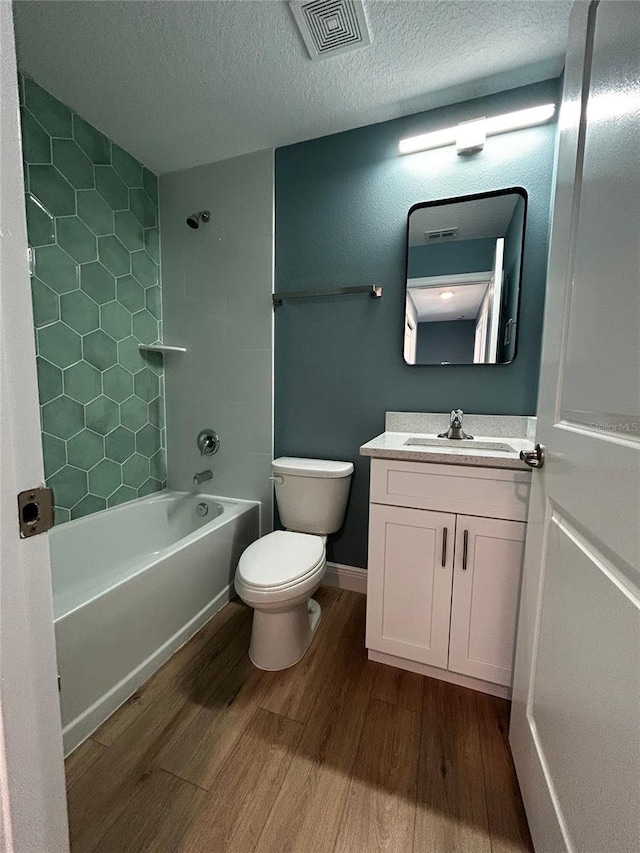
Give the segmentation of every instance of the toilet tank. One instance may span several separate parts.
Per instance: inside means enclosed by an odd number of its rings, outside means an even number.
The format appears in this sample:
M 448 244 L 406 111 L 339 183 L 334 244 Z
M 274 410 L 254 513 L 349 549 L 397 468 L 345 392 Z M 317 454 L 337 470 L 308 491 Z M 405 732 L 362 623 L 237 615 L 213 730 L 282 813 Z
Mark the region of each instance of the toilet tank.
M 281 457 L 273 461 L 272 468 L 275 480 L 276 498 L 281 522 L 286 529 L 298 532 L 325 535 L 335 532 L 342 526 L 354 465 L 350 462 L 335 461 L 293 457 Z

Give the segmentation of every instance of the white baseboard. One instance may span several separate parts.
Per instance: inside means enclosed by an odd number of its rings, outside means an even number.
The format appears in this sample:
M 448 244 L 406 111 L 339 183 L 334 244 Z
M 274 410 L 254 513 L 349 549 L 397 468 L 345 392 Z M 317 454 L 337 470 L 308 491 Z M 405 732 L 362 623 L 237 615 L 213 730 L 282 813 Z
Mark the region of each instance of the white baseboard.
M 327 562 L 326 570 L 323 582 L 326 585 L 356 592 L 366 594 L 367 590 L 367 571 L 361 568 Z

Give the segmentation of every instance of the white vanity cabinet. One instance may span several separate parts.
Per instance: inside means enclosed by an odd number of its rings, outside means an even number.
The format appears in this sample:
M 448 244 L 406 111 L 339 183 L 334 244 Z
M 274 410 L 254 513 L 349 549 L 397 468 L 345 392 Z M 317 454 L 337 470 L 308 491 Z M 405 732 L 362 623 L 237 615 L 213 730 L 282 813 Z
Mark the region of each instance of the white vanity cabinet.
M 411 462 L 372 458 L 366 644 L 372 659 L 501 695 L 508 696 L 511 681 L 530 481 L 529 471 Z
M 456 541 L 452 598 L 448 669 L 454 672 L 510 687 L 511 683 L 521 576 L 526 528 L 526 523 L 459 515 L 456 521 Z
M 453 560 L 456 517 L 452 514 L 383 505 L 371 504 L 370 519 L 367 620 L 367 646 L 399 657 L 446 668 L 448 661 Z

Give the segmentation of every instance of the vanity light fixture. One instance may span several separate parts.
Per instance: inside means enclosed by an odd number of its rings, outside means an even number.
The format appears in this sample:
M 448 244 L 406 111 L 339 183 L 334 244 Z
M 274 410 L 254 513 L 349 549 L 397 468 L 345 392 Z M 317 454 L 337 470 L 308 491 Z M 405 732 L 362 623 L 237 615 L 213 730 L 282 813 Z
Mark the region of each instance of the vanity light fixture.
M 448 300 L 453 298 L 454 297 L 454 293 L 450 291 L 445 291 L 440 293 L 440 298 L 444 300 Z
M 404 139 L 399 142 L 399 153 L 406 154 L 456 144 L 458 154 L 467 153 L 483 149 L 485 137 L 546 123 L 555 115 L 556 104 L 550 103 L 488 118 L 482 117 L 478 119 L 461 123 L 456 126 Z

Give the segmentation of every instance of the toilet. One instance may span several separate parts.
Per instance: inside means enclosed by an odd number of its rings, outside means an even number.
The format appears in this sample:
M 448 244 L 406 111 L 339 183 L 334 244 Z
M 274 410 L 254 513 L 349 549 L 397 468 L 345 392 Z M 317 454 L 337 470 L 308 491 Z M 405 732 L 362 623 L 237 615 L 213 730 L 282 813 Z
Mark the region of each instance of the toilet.
M 244 602 L 254 609 L 249 655 L 252 662 L 260 669 L 276 671 L 294 666 L 304 655 L 320 622 L 321 608 L 311 597 L 322 581 L 326 566 L 326 537 L 342 526 L 354 464 L 347 462 L 290 457 L 280 457 L 271 464 L 280 519 L 286 529 L 275 531 L 255 541 L 241 555 L 235 577 L 236 592 Z

